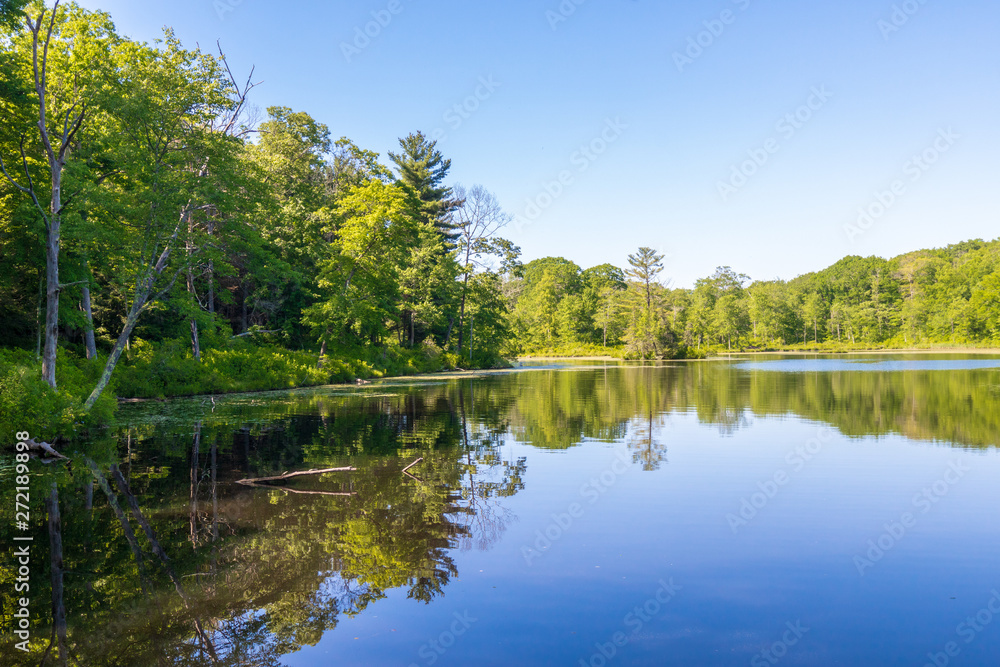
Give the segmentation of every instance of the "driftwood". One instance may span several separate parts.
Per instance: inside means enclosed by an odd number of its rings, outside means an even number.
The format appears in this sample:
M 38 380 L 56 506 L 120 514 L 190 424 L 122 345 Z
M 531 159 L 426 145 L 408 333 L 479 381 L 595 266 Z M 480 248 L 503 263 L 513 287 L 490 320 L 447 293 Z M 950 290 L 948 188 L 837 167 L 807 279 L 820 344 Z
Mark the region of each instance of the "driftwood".
M 236 482 L 240 484 L 251 485 L 258 485 L 262 482 L 267 482 L 280 481 L 300 476 L 325 474 L 332 472 L 353 471 L 357 468 L 349 467 L 340 467 L 336 468 L 318 469 L 288 473 L 276 476 L 257 478 L 246 478 Z
M 357 492 L 338 492 L 294 489 L 268 484 L 263 484 L 245 480 L 238 482 L 248 487 L 259 488 L 263 488 L 279 490 L 285 493 L 320 495 L 331 496 L 354 496 Z
M 35 437 L 30 440 L 24 441 L 29 446 L 29 451 L 42 452 L 52 457 L 65 460 L 71 460 L 57 451 L 48 443 L 38 441 Z
M 419 463 L 423 461 L 422 456 L 408 465 L 402 470 L 402 474 L 418 482 L 423 483 L 423 480 L 408 472 L 409 469 L 415 466 Z

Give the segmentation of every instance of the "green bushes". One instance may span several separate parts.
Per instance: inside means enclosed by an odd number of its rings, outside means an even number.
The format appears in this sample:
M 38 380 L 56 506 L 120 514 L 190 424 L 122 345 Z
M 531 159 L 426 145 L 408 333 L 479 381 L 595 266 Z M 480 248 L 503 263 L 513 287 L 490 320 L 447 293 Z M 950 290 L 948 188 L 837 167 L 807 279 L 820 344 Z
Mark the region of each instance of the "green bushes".
M 103 367 L 103 360 L 87 360 L 74 355 L 61 348 L 58 352 L 56 374 L 57 391 L 52 389 L 41 378 L 41 363 L 28 351 L 16 349 L 0 349 L 0 439 L 12 443 L 16 431 L 28 431 L 32 437 L 48 440 L 69 437 L 82 427 L 94 427 L 113 423 L 116 404 L 113 391 L 106 392 L 97 402 L 89 413 L 82 411 L 82 404 L 95 385 Z
M 180 339 L 159 341 L 154 345 L 146 341 L 136 341 L 116 371 L 118 395 L 124 398 L 147 398 L 270 390 L 351 382 L 357 379 L 411 374 L 451 369 L 457 366 L 457 355 L 443 352 L 435 346 L 419 346 L 411 350 L 393 346 L 378 348 L 362 347 L 337 349 L 324 358 L 322 365 L 318 366 L 318 354 L 306 351 L 291 351 L 277 345 L 239 338 L 232 340 L 217 348 L 203 350 L 201 362 L 193 358 L 188 341 Z
M 60 347 L 57 362 L 57 391 L 41 381 L 41 365 L 30 351 L 0 348 L 0 436 L 12 442 L 15 431 L 26 431 L 47 440 L 70 437 L 81 428 L 112 425 L 118 398 L 151 398 L 273 390 L 351 382 L 358 378 L 374 378 L 450 370 L 460 366 L 459 356 L 427 343 L 412 349 L 395 346 L 339 348 L 325 357 L 320 367 L 318 353 L 289 350 L 271 342 L 239 338 L 212 340 L 213 348 L 203 349 L 201 361 L 194 358 L 187 339 L 168 339 L 153 343 L 136 338 L 121 359 L 110 384 L 89 413 L 84 413 L 81 406 L 98 381 L 106 359 L 87 360 Z M 486 360 L 495 365 L 503 361 Z
M 583 343 L 564 343 L 554 346 L 527 350 L 520 356 L 529 357 L 605 357 L 623 358 L 624 350 L 620 347 L 606 347 L 598 345 Z

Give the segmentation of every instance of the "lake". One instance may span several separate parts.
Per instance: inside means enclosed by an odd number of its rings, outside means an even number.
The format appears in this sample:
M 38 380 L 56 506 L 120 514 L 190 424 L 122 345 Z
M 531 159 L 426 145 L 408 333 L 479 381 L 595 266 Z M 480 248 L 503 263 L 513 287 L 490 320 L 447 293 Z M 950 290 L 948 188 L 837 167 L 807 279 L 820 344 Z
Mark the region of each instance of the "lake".
M 70 447 L 71 469 L 37 471 L 31 484 L 37 517 L 51 477 L 58 476 L 69 639 L 83 665 L 624 665 L 996 665 L 1000 657 L 1000 356 L 920 355 L 815 357 L 762 356 L 661 364 L 557 363 L 461 378 L 428 376 L 363 385 L 124 405 L 119 432 Z M 48 571 L 39 566 L 37 612 L 48 614 Z M 267 481 L 259 478 L 328 468 L 354 468 Z M 48 540 L 40 521 L 36 541 Z

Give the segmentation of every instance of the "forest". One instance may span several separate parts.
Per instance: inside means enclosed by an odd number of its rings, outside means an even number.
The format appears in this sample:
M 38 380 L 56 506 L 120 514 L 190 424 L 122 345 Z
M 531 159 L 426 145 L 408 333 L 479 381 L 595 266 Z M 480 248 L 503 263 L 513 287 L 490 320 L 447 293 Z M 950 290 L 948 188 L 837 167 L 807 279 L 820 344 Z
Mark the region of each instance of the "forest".
M 505 297 L 511 310 L 511 326 L 524 350 L 600 352 L 606 348 L 630 358 L 693 356 L 730 351 L 798 349 L 836 351 L 854 349 L 913 348 L 937 345 L 987 347 L 1000 345 L 1000 239 L 988 242 L 973 240 L 938 249 L 914 251 L 894 258 L 847 256 L 828 268 L 788 280 L 753 280 L 725 265 L 696 283 L 692 289 L 672 288 L 661 278 L 664 257 L 647 247 L 629 256 L 626 270 L 607 264 L 584 270 L 565 258 L 546 258 L 529 262 L 504 282 Z
M 787 281 L 754 281 L 726 266 L 687 289 L 669 287 L 662 254 L 640 247 L 622 268 L 607 264 L 583 270 L 567 258 L 544 258 L 521 264 L 519 247 L 501 235 L 512 218 L 487 186 L 450 183 L 451 161 L 419 130 L 398 139 L 398 149 L 382 156 L 336 134 L 311 114 L 279 105 L 257 110 L 254 71 L 233 72 L 224 53 L 186 47 L 170 29 L 153 45 L 119 35 L 110 15 L 59 2 L 50 10 L 37 1 L 0 3 L 0 168 L 0 322 L 0 428 L 11 431 L 22 414 L 38 415 L 38 430 L 56 436 L 112 420 L 118 398 L 145 398 L 286 388 L 447 369 L 500 367 L 521 354 L 603 354 L 639 359 L 697 357 L 732 350 L 908 347 L 935 344 L 988 346 L 1000 343 L 1000 241 L 971 241 L 890 259 L 849 257 L 824 270 Z

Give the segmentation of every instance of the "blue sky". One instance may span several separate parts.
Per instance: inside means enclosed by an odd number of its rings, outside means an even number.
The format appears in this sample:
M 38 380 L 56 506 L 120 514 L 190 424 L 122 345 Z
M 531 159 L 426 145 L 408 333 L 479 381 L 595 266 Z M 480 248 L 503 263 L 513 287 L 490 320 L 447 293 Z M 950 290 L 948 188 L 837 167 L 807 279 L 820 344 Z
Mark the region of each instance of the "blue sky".
M 256 106 L 281 105 L 308 112 L 339 135 L 384 155 L 409 131 L 443 132 L 440 148 L 452 161 L 452 181 L 489 187 L 519 220 L 505 234 L 522 247 L 525 260 L 559 254 L 587 267 L 607 261 L 622 266 L 640 244 L 667 254 L 665 277 L 682 287 L 726 264 L 757 279 L 786 278 L 827 266 L 846 254 L 886 256 L 971 239 L 1000 237 L 997 157 L 1000 153 L 1000 43 L 996 39 L 1000 5 L 986 0 L 846 0 L 836 3 L 748 0 L 655 3 L 648 0 L 573 0 L 478 2 L 387 0 L 264 3 L 259 0 L 82 0 L 81 5 L 110 12 L 122 34 L 149 42 L 171 25 L 185 44 L 212 48 L 220 40 L 238 77 L 257 67 Z M 354 40 L 367 26 L 373 38 Z

